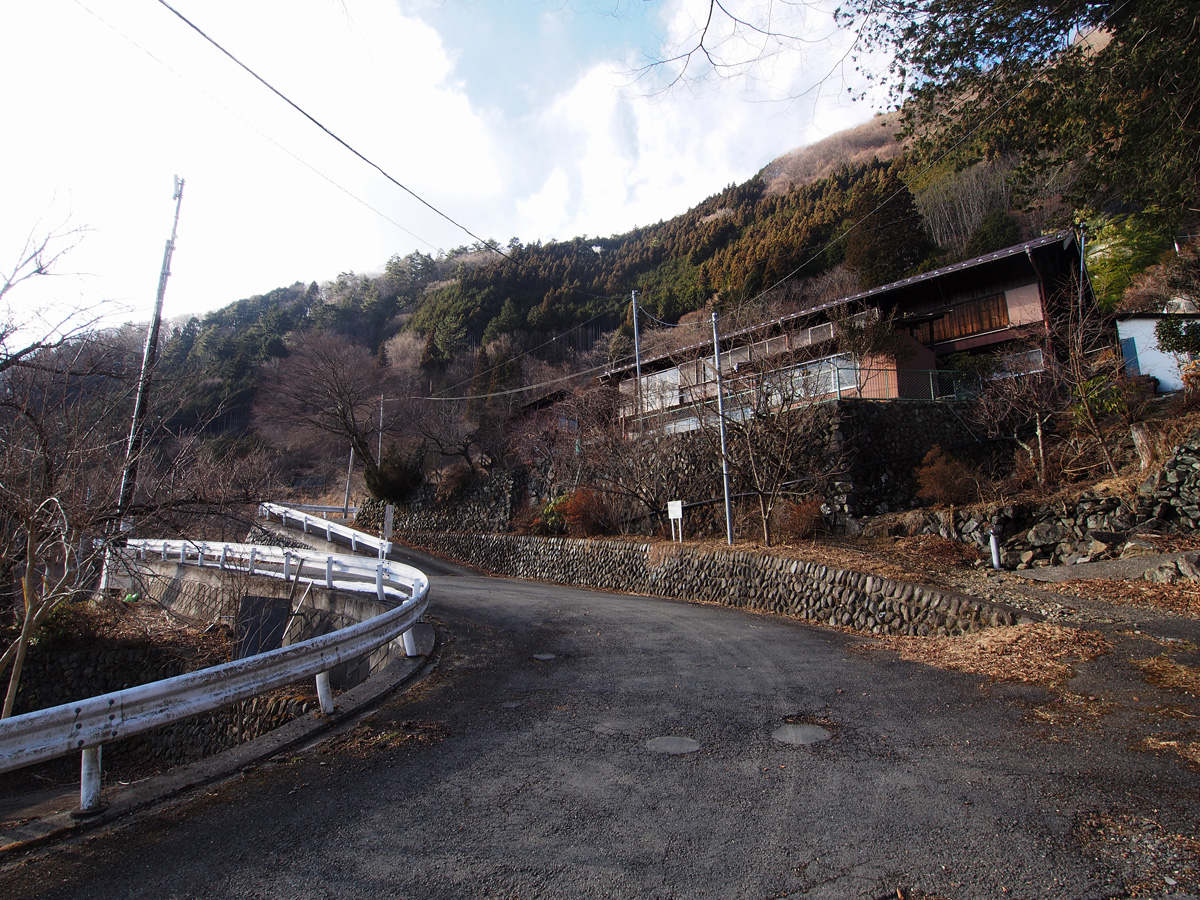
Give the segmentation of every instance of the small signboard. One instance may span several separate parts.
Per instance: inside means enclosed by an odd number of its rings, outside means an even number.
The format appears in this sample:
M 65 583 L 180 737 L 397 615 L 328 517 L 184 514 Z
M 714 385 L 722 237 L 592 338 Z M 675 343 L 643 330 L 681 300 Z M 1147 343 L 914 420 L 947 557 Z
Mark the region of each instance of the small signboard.
M 682 543 L 683 529 L 682 519 L 683 517 L 683 506 L 682 501 L 668 501 L 668 516 L 670 521 L 672 534 L 672 540 L 677 540 Z

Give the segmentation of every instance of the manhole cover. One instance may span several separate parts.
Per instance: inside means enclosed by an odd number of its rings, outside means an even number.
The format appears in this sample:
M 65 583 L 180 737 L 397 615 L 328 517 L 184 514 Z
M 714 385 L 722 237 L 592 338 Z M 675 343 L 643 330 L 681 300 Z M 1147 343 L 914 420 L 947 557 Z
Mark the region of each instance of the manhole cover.
M 533 655 L 533 659 L 540 661 L 548 661 L 552 660 L 556 658 L 556 654 L 548 653 L 538 653 Z
M 651 751 L 671 755 L 682 755 L 699 750 L 701 745 L 696 741 L 690 738 L 674 736 L 664 736 L 651 739 L 645 746 Z
M 829 739 L 833 735 L 829 730 L 820 726 L 811 724 L 785 724 L 772 731 L 772 737 L 779 742 L 797 745 L 811 744 Z

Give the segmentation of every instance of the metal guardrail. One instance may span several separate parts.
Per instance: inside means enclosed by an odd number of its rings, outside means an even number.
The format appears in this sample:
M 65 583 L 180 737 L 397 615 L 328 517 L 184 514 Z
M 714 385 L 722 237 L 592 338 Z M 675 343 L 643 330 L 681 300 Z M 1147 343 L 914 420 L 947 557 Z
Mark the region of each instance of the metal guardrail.
M 351 547 L 352 552 L 356 552 L 360 546 L 372 548 L 382 556 L 388 555 L 391 551 L 391 542 L 345 525 L 305 513 L 294 508 L 271 503 L 262 503 L 259 507 L 259 514 L 264 518 L 270 519 L 276 516 L 285 527 L 290 523 L 301 527 L 303 533 L 323 534 L 327 542 L 333 542 L 335 538 Z
M 398 563 L 248 544 L 211 544 L 183 541 L 130 540 L 125 551 L 126 563 L 152 556 L 179 563 L 238 571 L 248 574 L 321 583 L 333 589 L 374 593 L 380 600 L 397 604 L 387 612 L 343 629 L 268 652 L 167 679 L 0 720 L 0 773 L 77 752 L 82 752 L 80 813 L 100 811 L 100 749 L 103 744 L 195 716 L 314 675 L 323 712 L 334 712 L 328 674 L 336 665 L 362 656 L 402 636 L 406 654 L 415 655 L 416 647 L 411 630 L 427 610 L 429 582 L 418 569 Z
M 359 507 L 355 506 L 304 504 L 296 504 L 290 506 L 291 509 L 305 512 L 327 514 L 337 514 L 352 515 L 358 512 Z

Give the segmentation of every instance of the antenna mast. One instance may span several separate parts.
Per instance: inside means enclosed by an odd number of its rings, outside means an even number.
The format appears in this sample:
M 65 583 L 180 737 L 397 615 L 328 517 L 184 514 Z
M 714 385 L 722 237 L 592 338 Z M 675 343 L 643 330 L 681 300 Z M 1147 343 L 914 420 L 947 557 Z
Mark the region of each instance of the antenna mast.
M 176 202 L 174 218 L 171 235 L 166 244 L 153 315 L 147 336 L 136 396 L 117 510 L 117 522 L 124 531 L 124 519 L 132 503 L 143 437 L 142 433 L 152 373 L 156 362 L 162 309 L 176 236 L 184 185 L 184 180 L 175 175 L 173 198 Z

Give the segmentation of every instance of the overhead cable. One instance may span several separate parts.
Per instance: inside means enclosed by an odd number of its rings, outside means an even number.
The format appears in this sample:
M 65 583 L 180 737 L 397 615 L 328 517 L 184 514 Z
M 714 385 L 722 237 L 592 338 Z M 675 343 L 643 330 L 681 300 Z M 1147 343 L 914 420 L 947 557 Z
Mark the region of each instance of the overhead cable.
M 493 242 L 480 237 L 450 216 L 434 206 L 394 177 L 381 167 L 328 128 L 258 74 L 181 13 L 164 0 L 157 1 L 246 72 L 323 132 L 359 159 L 374 169 L 390 182 L 408 194 L 430 210 L 476 240 L 486 248 L 508 259 L 513 259 Z

